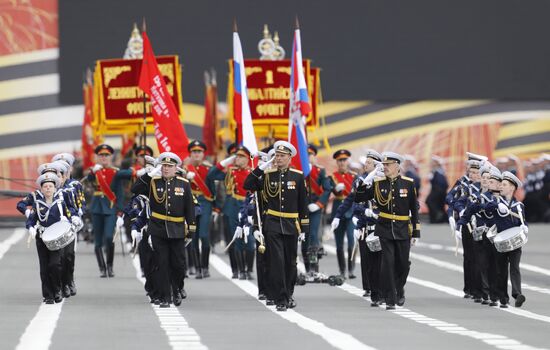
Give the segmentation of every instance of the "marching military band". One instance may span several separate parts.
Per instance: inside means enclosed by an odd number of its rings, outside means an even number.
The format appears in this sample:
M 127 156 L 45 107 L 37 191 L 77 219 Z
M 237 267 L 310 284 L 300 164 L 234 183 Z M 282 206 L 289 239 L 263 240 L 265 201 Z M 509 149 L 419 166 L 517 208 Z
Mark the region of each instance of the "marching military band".
M 44 304 L 56 303 L 77 294 L 74 274 L 76 246 L 86 213 L 91 214 L 96 258 L 102 278 L 114 278 L 114 233 L 127 226 L 145 278 L 145 291 L 150 301 L 162 307 L 179 306 L 187 296 L 184 281 L 193 272 L 197 279 L 208 278 L 211 247 L 211 229 L 220 214 L 223 218 L 223 235 L 234 278 L 246 280 L 258 279 L 258 298 L 282 311 L 298 306 L 293 292 L 298 276 L 298 247 L 300 243 L 306 274 L 314 276 L 320 273 L 319 261 L 323 256 L 323 218 L 333 196 L 330 227 L 335 239 L 339 278 L 355 278 L 355 260 L 359 254 L 364 297 L 370 297 L 372 307 L 384 304 L 389 311 L 405 304 L 405 287 L 411 264 L 408 253 L 420 238 L 418 182 L 413 159 L 393 152 L 378 152 L 369 148 L 361 158 L 362 168 L 359 174 L 349 171 L 350 151 L 343 149 L 335 152 L 336 170 L 330 177 L 316 161 L 317 147 L 309 145 L 310 172 L 308 176 L 291 166 L 291 159 L 298 153 L 292 144 L 282 140 L 254 155 L 243 145 L 231 144 L 227 150 L 227 157 L 213 166 L 204 160 L 206 145 L 197 139 L 188 145 L 189 159 L 182 160 L 175 153 L 165 152 L 154 158 L 152 148 L 138 147 L 136 167 L 122 170 L 112 166 L 113 148 L 105 143 L 96 147 L 97 162 L 82 180 L 93 188 L 91 203 L 87 206 L 84 185 L 71 177 L 75 157 L 67 153 L 60 153 L 38 168 L 37 189 L 17 203 L 17 209 L 26 216 L 29 239 L 36 242 Z M 454 238 L 463 245 L 464 298 L 471 298 L 477 303 L 505 308 L 509 306 L 508 279 L 512 287 L 511 294 L 517 308 L 527 301 L 521 290 L 520 258 L 529 233 L 524 206 L 514 195 L 524 185 L 513 172 L 500 170 L 483 156 L 467 152 L 467 171 L 446 193 L 447 181 L 442 169 L 443 159 L 433 156 L 431 181 L 434 194 L 431 201 L 434 212 L 429 221 L 436 222 L 446 213 Z M 128 203 L 123 203 L 122 180 L 130 180 L 132 196 Z M 225 196 L 219 196 L 218 185 L 223 185 Z M 343 246 L 347 239 L 347 257 Z

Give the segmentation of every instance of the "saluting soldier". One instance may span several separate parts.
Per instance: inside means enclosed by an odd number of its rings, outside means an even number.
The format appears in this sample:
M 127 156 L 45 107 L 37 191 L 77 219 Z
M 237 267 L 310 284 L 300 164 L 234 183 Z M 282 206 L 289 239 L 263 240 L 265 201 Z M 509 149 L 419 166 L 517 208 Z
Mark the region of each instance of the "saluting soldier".
M 382 249 L 381 254 L 381 270 L 380 274 L 382 291 L 385 297 L 387 310 L 395 309 L 395 304 L 402 306 L 405 301 L 404 287 L 408 274 L 410 265 L 409 258 L 410 246 L 415 244 L 420 235 L 420 227 L 418 209 L 419 208 L 414 180 L 400 175 L 400 165 L 404 160 L 402 156 L 393 152 L 384 152 L 382 156 L 383 172 L 384 176 L 374 179 L 378 175 L 382 175 L 380 164 L 368 175 L 358 187 L 355 202 L 363 202 L 373 199 L 380 211 L 374 234 L 379 237 Z
M 190 163 L 185 166 L 186 174 L 186 178 L 190 181 L 193 194 L 199 202 L 201 214 L 198 221 L 197 234 L 193 239 L 193 245 L 196 269 L 196 278 L 199 279 L 210 277 L 209 270 L 210 241 L 209 237 L 210 229 L 210 224 L 212 217 L 212 212 L 215 205 L 215 182 L 206 176 L 212 167 L 212 165 L 204 160 L 205 152 L 207 148 L 205 144 L 197 139 L 189 143 L 188 148 L 190 155 Z
M 176 306 L 181 304 L 185 273 L 185 260 L 184 251 L 187 239 L 191 239 L 196 230 L 195 215 L 195 206 L 189 180 L 176 175 L 176 167 L 181 164 L 181 160 L 176 154 L 169 152 L 164 152 L 159 157 L 161 169 L 156 168 L 138 179 L 131 190 L 136 194 L 142 194 L 148 196 L 151 213 L 147 231 L 151 246 L 155 254 L 158 267 L 158 291 L 160 298 L 160 307 L 169 307 L 173 296 L 173 301 Z
M 251 191 L 257 191 L 262 203 L 265 238 L 265 256 L 267 267 L 267 298 L 275 301 L 277 311 L 285 311 L 296 306 L 293 295 L 297 274 L 296 262 L 297 256 L 297 242 L 305 240 L 305 233 L 309 231 L 308 196 L 303 172 L 289 167 L 291 158 L 296 155 L 296 150 L 293 145 L 285 141 L 279 141 L 274 144 L 275 157 L 259 166 L 246 178 L 244 188 Z M 256 238 L 262 240 L 264 234 L 255 230 Z M 265 171 L 271 162 L 275 163 L 275 168 Z
M 136 174 L 132 168 L 121 170 L 112 166 L 112 158 L 114 150 L 110 145 L 102 144 L 96 147 L 95 152 L 98 163 L 93 166 L 87 178 L 89 182 L 93 184 L 94 190 L 92 201 L 90 207 L 92 218 L 94 237 L 95 252 L 100 272 L 100 277 L 114 277 L 113 265 L 114 257 L 114 245 L 113 238 L 117 216 L 117 212 L 121 212 L 123 208 L 123 193 L 122 180 L 129 180 Z M 105 262 L 103 251 L 104 247 L 107 259 Z
M 349 159 L 351 156 L 351 152 L 344 149 L 336 151 L 333 155 L 333 159 L 335 159 L 337 164 L 337 169 L 331 176 L 333 192 L 335 196 L 333 203 L 333 207 L 331 215 L 331 227 L 335 237 L 337 257 L 340 275 L 345 278 L 346 262 L 344 251 L 344 236 L 347 240 L 348 254 L 348 277 L 351 279 L 355 278 L 354 272 L 355 262 L 351 259 L 354 242 L 354 237 L 353 232 L 355 227 L 352 221 L 352 211 L 351 206 L 339 217 L 335 217 L 339 207 L 343 203 L 345 198 L 352 192 L 353 182 L 357 174 L 348 169 Z

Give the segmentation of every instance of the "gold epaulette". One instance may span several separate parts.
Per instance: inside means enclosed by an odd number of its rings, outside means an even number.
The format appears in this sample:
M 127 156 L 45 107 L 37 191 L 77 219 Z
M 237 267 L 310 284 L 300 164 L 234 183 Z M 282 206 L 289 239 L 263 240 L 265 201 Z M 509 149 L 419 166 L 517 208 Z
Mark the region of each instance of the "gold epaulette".
M 384 177 L 377 177 L 373 180 L 376 182 L 378 182 L 386 179 L 385 175 Z
M 303 174 L 303 172 L 297 169 L 293 168 L 289 168 L 289 171 L 291 171 L 301 174 Z
M 185 178 L 180 176 L 176 176 L 176 178 L 184 181 L 185 182 L 189 182 L 188 179 Z
M 154 180 L 157 180 L 162 178 L 162 176 L 155 176 L 150 179 Z
M 412 178 L 404 176 L 401 176 L 402 179 L 412 182 L 414 182 L 414 180 Z

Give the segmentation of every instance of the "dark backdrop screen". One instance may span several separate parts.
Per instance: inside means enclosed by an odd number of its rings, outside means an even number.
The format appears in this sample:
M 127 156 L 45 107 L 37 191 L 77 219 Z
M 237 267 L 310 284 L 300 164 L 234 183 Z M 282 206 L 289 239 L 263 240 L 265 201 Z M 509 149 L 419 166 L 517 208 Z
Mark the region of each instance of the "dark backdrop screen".
M 308 1 L 294 0 L 263 1 L 257 0 L 172 0 L 59 0 L 61 103 L 81 103 L 82 73 L 98 59 L 122 57 L 134 22 L 141 23 L 142 16 L 146 16 L 148 33 L 156 54 L 179 54 L 183 69 L 183 93 L 185 101 L 201 103 L 203 99 L 203 71 L 213 66 L 217 71 L 222 100 L 226 85 L 227 60 L 232 54 L 232 20 L 237 17 L 245 58 L 258 58 L 257 42 L 261 39 L 263 24 L 267 23 L 272 31 L 278 29 L 284 49 L 290 53 L 294 17 L 297 13 L 300 19 L 304 57 L 313 59 L 313 64 L 322 68 L 323 95 L 325 99 L 338 100 L 372 99 L 387 100 L 462 98 L 543 99 L 550 97 L 550 0 L 312 0 Z

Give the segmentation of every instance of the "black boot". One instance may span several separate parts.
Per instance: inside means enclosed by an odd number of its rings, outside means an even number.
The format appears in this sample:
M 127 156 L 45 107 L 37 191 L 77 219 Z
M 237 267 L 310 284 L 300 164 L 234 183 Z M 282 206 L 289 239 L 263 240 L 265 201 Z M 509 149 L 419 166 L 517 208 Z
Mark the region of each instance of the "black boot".
M 193 247 L 192 252 L 193 250 L 193 256 L 194 262 L 196 269 L 196 274 L 195 278 L 197 279 L 201 279 L 203 278 L 201 262 L 200 254 L 198 246 L 197 247 Z
M 310 263 L 308 253 L 304 251 L 302 251 L 302 255 L 304 266 L 306 273 L 309 273 L 310 271 Z
M 255 257 L 255 251 L 244 251 L 247 268 L 247 270 L 246 275 L 248 280 L 252 280 L 253 278 L 253 269 Z
M 107 262 L 107 271 L 108 277 L 114 277 L 113 267 L 114 255 L 114 243 L 109 243 L 106 248 Z
M 97 247 L 94 249 L 100 272 L 100 277 L 103 278 L 107 277 L 106 268 L 106 266 L 103 252 L 101 247 Z
M 235 250 L 236 266 L 237 264 L 238 272 L 238 278 L 241 280 L 246 280 L 245 267 L 243 253 L 244 252 Z
M 353 249 L 354 248 L 348 248 L 348 277 L 351 279 L 357 278 L 356 277 L 354 274 L 355 263 L 355 259 L 352 259 Z
M 346 265 L 344 253 L 343 249 L 339 249 L 338 251 L 337 249 L 337 258 L 340 274 L 341 276 L 345 278 L 345 273 Z
M 203 278 L 207 278 L 210 277 L 209 268 L 209 263 L 210 249 L 209 247 L 207 248 L 203 248 L 201 255 L 201 259 L 202 273 Z

